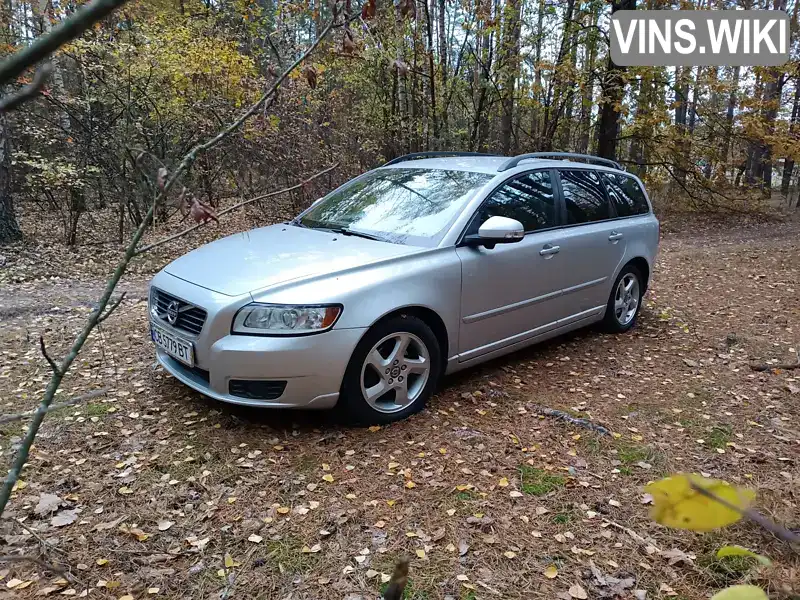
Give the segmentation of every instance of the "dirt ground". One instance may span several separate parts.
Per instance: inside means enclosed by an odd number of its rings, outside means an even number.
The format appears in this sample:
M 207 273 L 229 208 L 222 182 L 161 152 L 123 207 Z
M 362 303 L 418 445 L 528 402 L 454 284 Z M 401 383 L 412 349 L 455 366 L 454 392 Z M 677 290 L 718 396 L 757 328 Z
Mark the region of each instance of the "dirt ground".
M 61 575 L 29 562 L 0 563 L 0 597 L 76 596 L 142 598 L 375 599 L 398 556 L 412 557 L 407 598 L 705 598 L 729 584 L 759 584 L 774 598 L 800 598 L 800 561 L 788 546 L 750 522 L 707 534 L 672 531 L 650 522 L 644 484 L 679 470 L 697 472 L 757 489 L 757 509 L 790 529 L 800 528 L 800 370 L 752 371 L 750 363 L 793 363 L 800 360 L 800 222 L 665 222 L 658 264 L 637 329 L 619 337 L 586 330 L 510 356 L 448 379 L 423 413 L 387 428 L 353 429 L 336 425 L 328 414 L 244 410 L 208 401 L 156 369 L 147 331 L 146 281 L 166 256 L 153 257 L 124 283 L 129 298 L 94 336 L 68 378 L 58 399 L 105 387 L 108 394 L 49 415 L 0 528 L 0 555 L 22 554 L 64 569 Z M 41 333 L 54 356 L 64 350 L 97 295 L 110 249 L 85 250 L 58 263 L 35 249 L 0 250 L 0 412 L 10 414 L 33 408 L 50 373 L 37 344 Z M 747 559 L 716 559 L 714 551 L 730 542 L 771 557 L 767 568 Z M 0 425 L 3 464 L 7 464 L 27 424 L 19 421 Z M 539 407 L 555 408 L 609 429 L 610 436 L 538 413 Z

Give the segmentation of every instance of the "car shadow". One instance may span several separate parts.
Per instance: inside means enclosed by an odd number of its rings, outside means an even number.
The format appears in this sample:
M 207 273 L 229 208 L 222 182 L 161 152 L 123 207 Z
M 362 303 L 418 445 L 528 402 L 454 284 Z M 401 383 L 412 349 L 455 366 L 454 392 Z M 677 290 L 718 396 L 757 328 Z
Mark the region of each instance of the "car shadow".
M 353 429 L 353 425 L 342 422 L 336 410 L 301 410 L 252 407 L 221 403 L 192 390 L 191 400 L 209 411 L 221 413 L 224 428 L 246 430 L 255 428 L 271 430 L 276 435 L 296 437 L 301 436 L 320 436 L 324 439 L 337 436 L 337 432 Z M 603 332 L 596 324 L 570 332 L 513 352 L 451 375 L 444 377 L 436 393 L 441 398 L 461 387 L 475 386 L 483 379 L 504 368 L 516 368 L 531 361 L 555 361 L 559 353 L 558 349 L 569 344 L 591 344 L 602 337 L 613 335 Z M 654 316 L 643 306 L 636 331 L 651 330 Z M 179 382 L 170 378 L 168 385 L 183 388 L 185 398 L 185 387 Z M 393 425 L 402 427 L 410 422 L 406 420 Z

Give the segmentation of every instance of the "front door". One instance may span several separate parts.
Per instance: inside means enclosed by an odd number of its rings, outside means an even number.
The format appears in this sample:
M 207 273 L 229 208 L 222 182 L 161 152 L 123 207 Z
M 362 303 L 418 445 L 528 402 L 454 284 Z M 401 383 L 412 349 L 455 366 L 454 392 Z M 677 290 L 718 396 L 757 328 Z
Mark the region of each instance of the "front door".
M 462 264 L 461 314 L 459 360 L 465 361 L 535 336 L 555 327 L 559 315 L 558 296 L 565 282 L 565 274 L 560 252 L 559 212 L 550 170 L 541 170 L 518 175 L 504 183 L 487 198 L 469 225 L 466 234 L 476 233 L 481 224 L 494 215 L 516 219 L 522 223 L 526 233 L 522 241 L 498 245 L 493 248 L 462 246 L 456 249 Z

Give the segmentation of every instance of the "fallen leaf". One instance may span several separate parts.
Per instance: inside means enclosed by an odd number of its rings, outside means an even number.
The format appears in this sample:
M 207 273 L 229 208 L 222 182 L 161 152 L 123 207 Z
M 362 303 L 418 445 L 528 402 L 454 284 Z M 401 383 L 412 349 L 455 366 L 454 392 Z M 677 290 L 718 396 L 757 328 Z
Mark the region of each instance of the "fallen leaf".
M 251 534 L 248 538 L 248 541 L 252 542 L 257 544 L 262 542 L 263 541 L 263 537 L 259 535 L 255 534 Z
M 768 566 L 772 564 L 771 560 L 765 556 L 758 554 L 743 547 L 735 545 L 727 545 L 729 546 L 724 546 L 719 549 L 716 554 L 717 558 L 722 558 L 732 556 L 744 556 L 754 558 L 763 565 Z
M 569 595 L 574 598 L 581 600 L 586 600 L 588 597 L 587 593 L 584 588 L 577 584 L 575 584 L 569 588 Z
M 507 487 L 509 484 L 508 478 L 504 477 L 499 480 L 498 485 L 500 487 Z
M 554 579 L 558 574 L 558 570 L 556 566 L 555 565 L 551 565 L 547 567 L 547 568 L 544 572 L 545 577 L 549 578 L 550 579 Z
M 64 510 L 56 515 L 51 519 L 50 524 L 55 527 L 62 527 L 71 524 L 77 520 L 78 512 L 77 508 L 70 510 Z
M 328 474 L 323 475 L 322 479 L 327 482 L 331 483 L 334 482 L 334 477 L 330 473 L 326 473 Z
M 425 551 L 422 549 L 418 549 L 416 550 L 416 554 L 420 559 L 424 559 L 426 555 Z
M 515 552 L 511 551 L 507 551 L 503 553 L 507 558 L 512 559 L 516 557 L 517 555 Z
M 117 490 L 119 494 L 124 495 L 129 495 L 134 493 L 134 491 L 130 488 L 126 486 L 122 486 Z
M 321 551 L 321 546 L 320 544 L 316 544 L 310 547 L 304 545 L 302 549 L 301 550 L 302 553 L 317 553 Z
M 174 522 L 167 520 L 161 520 L 157 522 L 157 527 L 159 531 L 165 531 L 171 528 L 174 524 Z
M 405 485 L 405 487 L 410 489 L 416 487 L 416 483 L 415 483 L 412 481 L 407 481 Z
M 56 511 L 63 502 L 61 498 L 54 494 L 42 493 L 36 506 L 34 509 L 34 513 L 39 516 L 43 516 Z

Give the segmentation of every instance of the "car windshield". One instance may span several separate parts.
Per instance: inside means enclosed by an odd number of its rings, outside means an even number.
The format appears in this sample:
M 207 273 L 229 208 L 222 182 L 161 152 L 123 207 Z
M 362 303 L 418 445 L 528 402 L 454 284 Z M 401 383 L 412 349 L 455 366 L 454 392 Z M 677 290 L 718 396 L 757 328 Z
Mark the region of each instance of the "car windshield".
M 355 234 L 366 234 L 381 240 L 405 245 L 434 246 L 439 242 L 453 221 L 476 191 L 492 179 L 493 175 L 474 172 L 412 168 L 387 168 L 370 172 L 326 197 L 296 221 L 301 226 L 318 229 L 328 229 Z

